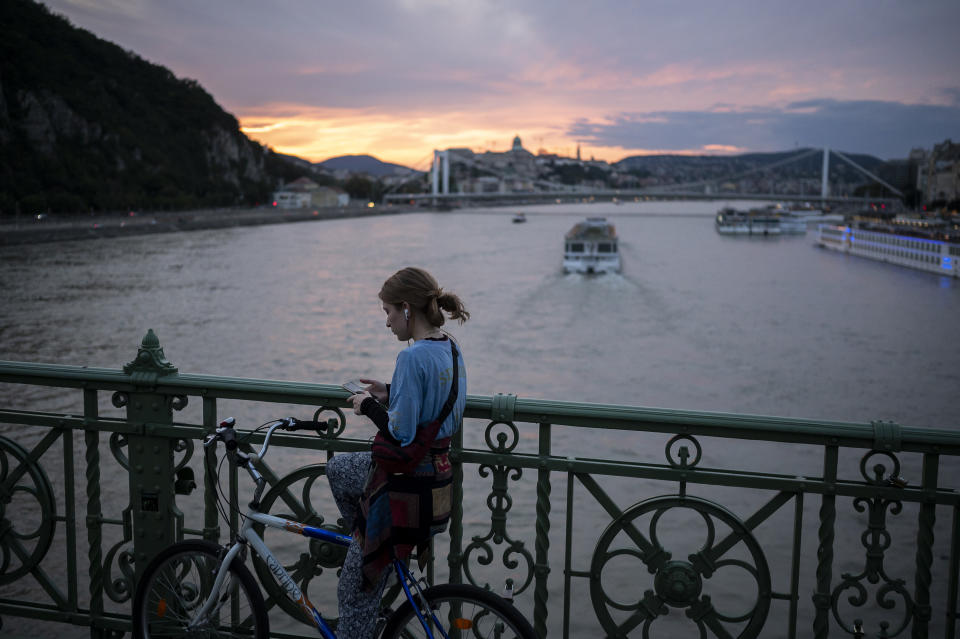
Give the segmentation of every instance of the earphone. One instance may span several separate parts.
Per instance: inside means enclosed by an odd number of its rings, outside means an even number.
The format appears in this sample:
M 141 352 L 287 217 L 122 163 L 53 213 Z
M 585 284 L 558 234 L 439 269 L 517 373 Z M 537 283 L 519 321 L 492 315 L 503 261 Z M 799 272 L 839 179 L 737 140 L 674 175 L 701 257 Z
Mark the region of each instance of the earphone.
M 403 309 L 403 315 L 404 313 L 405 320 L 409 321 L 409 310 L 406 308 Z

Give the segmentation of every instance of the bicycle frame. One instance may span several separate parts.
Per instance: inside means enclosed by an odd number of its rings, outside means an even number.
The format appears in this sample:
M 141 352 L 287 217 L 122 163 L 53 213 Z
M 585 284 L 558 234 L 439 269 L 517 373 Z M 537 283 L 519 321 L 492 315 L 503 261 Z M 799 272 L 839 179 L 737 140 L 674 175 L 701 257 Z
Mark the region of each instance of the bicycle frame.
M 219 567 L 209 595 L 195 618 L 196 623 L 207 618 L 216 605 L 232 561 L 243 551 L 245 541 L 267 566 L 277 582 L 291 599 L 312 619 L 323 639 L 337 639 L 336 635 L 316 608 L 277 559 L 254 529 L 254 525 L 258 524 L 345 547 L 353 541 L 351 536 L 266 514 L 254 509 L 264 484 L 262 476 L 253 466 L 252 459 L 256 457 L 263 458 L 267 449 L 269 440 L 277 424 L 269 429 L 259 456 L 247 456 L 246 469 L 258 486 L 255 499 L 243 516 L 243 524 L 238 538 L 227 551 Z M 405 564 L 394 558 L 393 566 L 406 597 L 411 603 L 429 639 L 435 639 L 429 624 L 424 617 L 422 607 L 417 605 L 411 586 L 419 593 L 421 589 L 409 572 Z M 428 610 L 431 621 L 445 638 L 450 639 L 433 612 Z

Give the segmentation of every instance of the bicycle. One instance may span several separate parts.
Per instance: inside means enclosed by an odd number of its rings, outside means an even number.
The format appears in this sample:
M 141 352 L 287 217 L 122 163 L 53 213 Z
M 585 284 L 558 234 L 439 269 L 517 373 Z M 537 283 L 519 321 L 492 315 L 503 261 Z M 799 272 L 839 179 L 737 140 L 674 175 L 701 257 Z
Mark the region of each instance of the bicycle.
M 204 448 L 214 447 L 212 458 L 216 458 L 216 444 L 223 441 L 230 461 L 245 469 L 257 485 L 237 537 L 229 547 L 198 539 L 178 542 L 158 553 L 146 567 L 136 589 L 133 605 L 133 636 L 148 639 L 163 637 L 269 637 L 268 610 L 256 579 L 244 563 L 248 546 L 263 561 L 286 595 L 304 611 L 324 639 L 336 639 L 335 631 L 316 609 L 255 530 L 256 523 L 344 547 L 351 543 L 351 536 L 278 517 L 260 511 L 260 501 L 266 482 L 254 466 L 254 461 L 265 459 L 274 430 L 292 431 L 322 428 L 325 424 L 286 418 L 266 423 L 267 432 L 259 453 L 246 454 L 238 449 L 234 418 L 227 418 L 204 442 Z M 535 635 L 529 623 L 509 601 L 488 590 L 470 584 L 448 584 L 429 586 L 414 577 L 405 563 L 394 558 L 393 571 L 407 599 L 381 623 L 383 639 L 418 637 L 433 639 L 481 638 L 486 637 L 534 639 Z

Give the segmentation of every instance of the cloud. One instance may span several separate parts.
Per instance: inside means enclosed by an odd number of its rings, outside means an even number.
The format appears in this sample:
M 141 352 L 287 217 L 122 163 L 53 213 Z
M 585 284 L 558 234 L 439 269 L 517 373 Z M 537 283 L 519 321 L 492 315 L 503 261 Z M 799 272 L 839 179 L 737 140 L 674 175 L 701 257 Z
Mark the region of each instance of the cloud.
M 911 148 L 919 146 L 929 147 L 948 138 L 960 139 L 960 88 L 942 91 L 951 104 L 910 104 L 893 101 L 816 99 L 791 102 L 782 107 L 718 108 L 701 111 L 667 111 L 623 113 L 603 120 L 577 120 L 568 127 L 568 135 L 590 145 L 628 149 L 688 150 L 730 147 L 772 151 L 801 146 L 828 146 L 838 150 L 872 154 L 885 159 L 905 157 Z
M 960 15 L 958 0 L 926 0 L 922 3 L 816 0 L 800 3 L 718 3 L 713 0 L 626 2 L 607 0 L 585 3 L 572 0 L 418 0 L 345 2 L 234 0 L 43 0 L 84 28 L 200 84 L 262 141 L 321 159 L 340 152 L 370 152 L 395 161 L 429 155 L 432 148 L 462 145 L 481 148 L 519 133 L 533 147 L 569 154 L 579 143 L 609 161 L 640 151 L 719 152 L 729 148 L 767 150 L 822 144 L 886 156 L 902 156 L 912 147 L 931 144 L 957 134 L 956 109 L 960 104 L 954 31 Z

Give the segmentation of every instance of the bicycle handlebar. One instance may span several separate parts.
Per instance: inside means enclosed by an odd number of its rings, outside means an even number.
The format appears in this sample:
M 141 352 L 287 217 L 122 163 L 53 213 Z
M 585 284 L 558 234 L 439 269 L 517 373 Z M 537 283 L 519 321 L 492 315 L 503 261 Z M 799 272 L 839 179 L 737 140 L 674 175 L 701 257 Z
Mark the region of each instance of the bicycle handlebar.
M 204 442 L 204 448 L 215 446 L 218 441 L 222 441 L 229 455 L 233 458 L 239 458 L 239 464 L 243 465 L 252 458 L 242 453 L 237 455 L 238 444 L 235 430 L 236 420 L 232 416 L 221 421 L 213 434 L 207 436 Z M 261 459 L 265 456 L 269 443 L 270 437 L 277 428 L 290 432 L 301 430 L 325 431 L 329 423 L 307 420 L 302 420 L 292 417 L 286 417 L 268 423 L 269 427 L 260 451 L 252 457 Z

